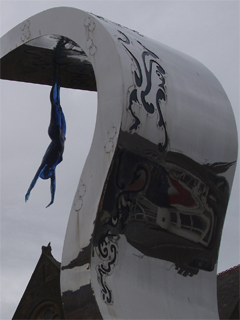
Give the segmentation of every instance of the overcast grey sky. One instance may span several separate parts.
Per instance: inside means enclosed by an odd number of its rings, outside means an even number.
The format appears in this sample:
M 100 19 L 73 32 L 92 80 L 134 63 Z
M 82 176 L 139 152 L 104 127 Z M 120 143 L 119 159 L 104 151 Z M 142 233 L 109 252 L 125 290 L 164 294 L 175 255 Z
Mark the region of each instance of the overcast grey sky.
M 50 208 L 44 209 L 50 200 L 50 188 L 49 181 L 39 181 L 33 190 L 28 203 L 24 203 L 24 195 L 42 159 L 44 153 L 50 141 L 46 131 L 49 125 L 50 107 L 49 97 L 50 87 L 1 80 L 1 278 L 1 319 L 8 319 L 12 317 L 41 254 L 41 247 L 51 241 L 54 257 L 59 261 L 61 260 L 62 248 L 68 219 L 73 199 L 84 163 L 89 150 L 94 129 L 97 106 L 97 93 L 63 89 L 61 91 L 61 102 L 67 122 L 67 136 L 64 160 L 57 168 L 57 186 L 55 202 Z M 68 6 L 91 12 L 135 30 L 153 39 L 168 45 L 185 53 L 200 61 L 213 72 L 223 86 L 232 104 L 238 127 L 239 121 L 239 1 L 76 1 L 1 1 L 1 36 L 19 23 L 35 14 L 52 7 Z M 238 165 L 224 227 L 218 267 L 218 273 L 239 264 L 239 165 Z

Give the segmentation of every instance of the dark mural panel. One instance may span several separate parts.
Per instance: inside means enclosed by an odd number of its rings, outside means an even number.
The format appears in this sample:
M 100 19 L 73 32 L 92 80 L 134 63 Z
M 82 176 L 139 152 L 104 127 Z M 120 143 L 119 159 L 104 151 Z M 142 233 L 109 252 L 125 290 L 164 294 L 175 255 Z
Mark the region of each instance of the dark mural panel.
M 96 222 L 94 244 L 101 251 L 102 245 L 106 238 L 124 234 L 128 242 L 146 256 L 173 262 L 179 274 L 192 276 L 197 274 L 199 270 L 212 271 L 217 261 L 219 246 L 226 208 L 229 196 L 229 188 L 226 179 L 218 174 L 226 171 L 233 163 L 217 163 L 201 165 L 181 153 L 170 152 L 160 153 L 157 146 L 146 141 L 139 136 L 121 132 L 119 140 L 119 145 L 115 154 L 113 163 L 108 176 Z

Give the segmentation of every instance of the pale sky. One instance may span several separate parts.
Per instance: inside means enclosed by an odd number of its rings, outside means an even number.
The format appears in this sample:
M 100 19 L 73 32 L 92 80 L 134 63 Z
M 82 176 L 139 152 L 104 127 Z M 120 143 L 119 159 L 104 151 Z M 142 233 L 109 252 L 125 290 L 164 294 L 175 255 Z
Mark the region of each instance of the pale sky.
M 68 219 L 72 203 L 84 163 L 89 150 L 94 129 L 97 106 L 97 93 L 65 89 L 61 89 L 61 102 L 67 122 L 67 138 L 63 162 L 56 168 L 57 186 L 55 202 L 50 208 L 44 209 L 50 200 L 50 188 L 49 181 L 38 181 L 27 204 L 24 200 L 24 196 L 50 141 L 47 132 L 50 114 L 49 87 L 1 80 L 1 232 L 1 319 L 11 319 L 41 254 L 41 246 L 51 242 L 54 257 L 61 262 L 62 248 Z M 91 12 L 135 30 L 146 36 L 183 52 L 200 61 L 218 78 L 229 98 L 239 127 L 239 43 L 240 23 L 238 1 L 92 1 L 9 1 L 1 1 L 1 36 L 19 23 L 35 14 L 52 7 L 63 6 L 75 7 L 84 11 Z M 218 273 L 239 264 L 239 166 L 238 164 L 224 227 L 218 265 Z

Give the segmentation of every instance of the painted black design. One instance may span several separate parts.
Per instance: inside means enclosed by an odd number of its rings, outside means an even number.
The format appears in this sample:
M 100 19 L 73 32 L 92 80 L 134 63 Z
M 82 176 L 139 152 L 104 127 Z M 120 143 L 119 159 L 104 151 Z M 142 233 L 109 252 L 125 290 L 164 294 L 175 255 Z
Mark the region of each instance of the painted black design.
M 129 98 L 128 105 L 128 109 L 133 119 L 133 123 L 130 128 L 131 133 L 137 131 L 140 125 L 140 120 L 134 112 L 133 108 L 134 104 L 142 105 L 147 113 L 150 115 L 153 115 L 157 109 L 158 117 L 157 125 L 164 133 L 164 137 L 163 142 L 159 143 L 159 151 L 162 152 L 166 149 L 168 142 L 168 137 L 166 127 L 161 108 L 161 104 L 167 100 L 166 77 L 166 73 L 162 66 L 158 62 L 159 58 L 157 55 L 144 46 L 141 42 L 137 41 L 137 44 L 142 48 L 141 61 L 139 62 L 132 52 L 126 47 L 131 44 L 129 38 L 122 32 L 120 30 L 119 33 L 123 36 L 118 38 L 130 56 L 132 60 L 136 70 L 134 72 L 134 86 L 130 93 Z M 154 70 L 158 78 L 158 88 L 156 89 L 153 88 L 153 76 Z M 156 100 L 149 103 L 146 98 L 150 95 L 153 95 Z
M 118 251 L 117 241 L 119 237 L 115 234 L 111 234 L 111 232 L 107 231 L 104 235 L 100 237 L 96 251 L 98 255 L 102 261 L 97 265 L 96 269 L 98 277 L 98 281 L 101 286 L 101 290 L 103 301 L 108 304 L 113 304 L 113 295 L 106 282 L 106 277 L 110 275 L 111 275 L 112 271 L 114 268 L 117 261 L 117 257 Z
M 129 39 L 124 33 L 118 30 L 118 31 L 123 37 L 123 39 L 119 37 L 118 40 L 123 42 L 127 44 L 130 44 L 130 40 Z

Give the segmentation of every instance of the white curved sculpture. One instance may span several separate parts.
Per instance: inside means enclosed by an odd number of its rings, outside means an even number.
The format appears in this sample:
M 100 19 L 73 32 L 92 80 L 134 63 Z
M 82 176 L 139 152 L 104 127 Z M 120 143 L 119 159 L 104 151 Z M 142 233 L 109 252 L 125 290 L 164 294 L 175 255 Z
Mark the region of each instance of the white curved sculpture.
M 72 8 L 54 8 L 35 15 L 14 28 L 1 39 L 2 78 L 12 80 L 46 84 L 51 84 L 52 67 L 51 62 L 52 50 L 61 36 L 67 38 L 62 65 L 62 86 L 79 89 L 98 91 L 98 112 L 93 142 L 77 189 L 70 216 L 63 249 L 61 278 L 62 298 L 67 319 L 101 318 L 106 319 L 212 319 L 218 318 L 216 286 L 216 266 L 223 224 L 231 189 L 237 156 L 237 137 L 235 121 L 229 101 L 218 80 L 200 62 L 129 29 L 92 14 Z

